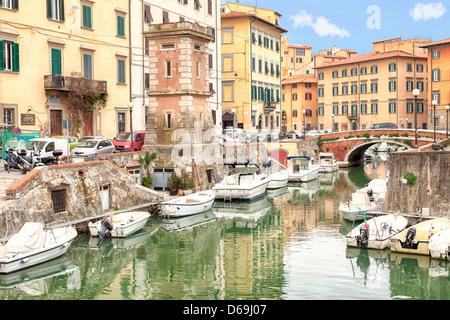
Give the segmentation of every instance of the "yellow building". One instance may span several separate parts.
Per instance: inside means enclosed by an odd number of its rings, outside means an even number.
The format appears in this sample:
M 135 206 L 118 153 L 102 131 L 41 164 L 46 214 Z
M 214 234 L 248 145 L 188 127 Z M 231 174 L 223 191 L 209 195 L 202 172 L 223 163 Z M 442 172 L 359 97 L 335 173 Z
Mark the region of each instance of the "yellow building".
M 427 60 L 423 50 L 417 48 L 422 40 L 412 41 L 402 41 L 398 39 L 374 43 L 374 51 L 369 53 L 330 63 L 316 68 L 318 83 L 318 115 L 319 129 L 329 129 L 334 128 L 335 131 L 344 131 L 371 128 L 373 124 L 390 122 L 395 124 L 398 128 L 415 128 L 414 106 L 417 101 L 417 128 L 427 128 Z M 415 98 L 412 91 L 417 88 L 421 93 Z
M 283 77 L 282 84 L 282 132 L 287 132 L 293 130 L 303 132 L 318 128 L 317 107 L 317 80 L 313 74 L 306 74 L 304 75 Z
M 102 135 L 113 138 L 119 131 L 129 129 L 129 109 L 128 104 L 130 100 L 129 73 L 128 1 L 124 0 L 99 1 L 83 0 L 68 0 L 24 1 L 13 0 L 0 2 L 0 109 L 1 123 L 20 127 L 24 132 L 28 130 L 41 130 L 43 136 L 67 134 L 62 125 L 64 120 L 71 120 L 71 128 L 78 127 L 83 131 L 82 135 Z M 79 110 L 83 110 L 84 115 L 78 118 Z
M 232 3 L 228 3 L 221 6 L 222 45 L 222 113 L 223 129 L 230 127 L 241 128 L 250 132 L 259 132 L 280 131 L 281 115 L 281 35 L 287 31 L 279 26 L 280 14 L 274 11 Z
M 292 76 L 298 70 L 303 68 L 311 63 L 312 59 L 311 49 L 312 47 L 304 45 L 295 45 L 288 43 L 287 36 L 283 35 L 281 43 L 282 53 L 281 63 L 282 77 L 288 76 Z M 303 73 L 306 74 L 310 74 L 309 69 Z

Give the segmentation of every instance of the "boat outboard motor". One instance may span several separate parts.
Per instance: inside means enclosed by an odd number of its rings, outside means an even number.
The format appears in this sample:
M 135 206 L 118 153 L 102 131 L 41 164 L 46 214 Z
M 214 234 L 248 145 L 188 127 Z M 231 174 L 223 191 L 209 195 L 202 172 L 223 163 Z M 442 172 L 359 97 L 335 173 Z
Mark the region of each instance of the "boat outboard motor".
M 368 189 L 367 192 L 369 199 L 369 200 L 373 202 L 374 200 L 373 194 L 373 190 L 372 189 Z
M 99 239 L 101 240 L 111 235 L 110 231 L 113 229 L 113 225 L 110 219 L 106 217 L 101 221 L 101 228 L 98 234 Z
M 416 233 L 416 229 L 413 227 L 411 227 L 408 231 L 405 238 L 405 242 L 404 247 L 407 248 L 412 248 L 413 246 L 413 245 L 412 241 L 414 240 Z
M 369 230 L 369 226 L 365 223 L 361 226 L 360 231 L 360 236 L 359 234 L 356 238 L 357 242 L 357 247 L 362 248 L 367 248 L 368 246 Z

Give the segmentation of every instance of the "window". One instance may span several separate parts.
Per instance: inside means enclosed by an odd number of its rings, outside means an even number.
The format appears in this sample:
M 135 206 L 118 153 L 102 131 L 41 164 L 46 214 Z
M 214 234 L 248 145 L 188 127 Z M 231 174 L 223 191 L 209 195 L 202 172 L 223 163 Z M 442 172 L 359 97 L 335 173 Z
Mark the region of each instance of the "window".
M 318 78 L 319 80 L 323 80 L 324 78 L 324 73 L 322 72 L 318 74 Z
M 337 105 L 333 105 L 333 113 L 334 115 L 338 115 L 339 113 L 339 106 Z
M 173 125 L 173 114 L 170 112 L 165 112 L 165 129 L 172 129 Z
M 93 70 L 92 55 L 88 53 L 83 53 L 83 74 L 84 78 L 88 79 L 92 79 L 93 77 Z
M 222 72 L 230 72 L 234 71 L 234 58 L 233 54 L 225 54 L 227 55 L 222 55 Z
M 144 87 L 145 89 L 149 89 L 150 85 L 149 73 L 145 73 L 144 76 Z
M 357 94 L 357 84 L 352 84 L 351 87 L 351 94 Z
M 118 79 L 118 84 L 124 84 L 126 83 L 125 76 L 125 60 L 123 59 L 118 59 L 117 61 L 118 75 L 117 73 Z
M 392 80 L 390 81 L 389 82 L 389 91 L 392 91 L 390 92 L 396 91 L 396 80 Z
M 144 21 L 145 23 L 149 23 L 149 24 L 153 22 L 153 20 L 150 9 L 150 5 L 146 4 L 144 4 Z
M 296 48 L 295 50 L 295 54 L 298 56 L 305 56 L 305 49 L 303 48 Z
M 61 22 L 65 21 L 65 19 L 64 0 L 47 0 L 47 18 L 52 20 L 61 21 Z
M 305 96 L 305 100 L 309 100 L 307 101 L 312 100 L 312 94 L 310 93 L 306 93 Z
M 213 13 L 213 5 L 212 0 L 208 0 L 207 3 L 207 11 L 209 15 L 212 15 Z
M 202 7 L 199 0 L 194 0 L 194 9 L 197 9 L 198 10 Z
M 165 60 L 165 65 L 164 63 L 165 71 L 164 69 L 165 75 L 166 78 L 171 78 L 172 76 L 172 61 L 170 60 Z
M 225 44 L 230 44 L 234 43 L 234 29 L 232 28 L 222 28 L 222 43 Z
M 6 41 L 0 41 L 0 70 L 18 72 L 19 70 L 19 44 L 14 42 Z
M 363 66 L 362 68 L 361 66 L 360 74 L 363 75 L 367 74 L 367 67 Z
M 348 105 L 344 104 L 346 105 L 342 105 L 342 115 L 348 115 Z
M 324 89 L 325 88 L 322 87 L 318 88 L 318 95 L 319 97 L 323 97 L 324 95 Z
M 371 85 L 371 91 L 372 93 L 376 93 L 377 91 L 377 82 L 372 82 Z
M 298 113 L 297 109 L 294 109 L 292 112 L 292 117 L 298 118 L 296 117 L 298 117 Z
M 61 189 L 63 190 L 57 190 L 51 191 L 51 196 L 53 204 L 54 212 L 55 213 L 63 212 L 66 211 L 66 189 Z
M 297 101 L 297 93 L 293 93 L 292 95 L 292 99 L 293 101 Z
M 351 71 L 351 76 L 356 76 L 357 74 L 357 68 L 352 68 Z
M 424 71 L 424 67 L 423 64 L 417 64 L 416 68 L 417 72 L 423 72 Z
M 440 105 L 440 93 L 438 92 L 433 92 L 431 95 L 431 99 L 432 101 L 436 100 L 437 101 L 437 105 Z
M 15 109 L 13 108 L 4 108 L 3 111 L 3 124 L 15 124 Z
M 92 29 L 92 9 L 90 6 L 86 5 L 82 5 L 82 24 L 83 28 Z
M 18 10 L 18 0 L 0 0 L 0 7 L 2 7 L 14 10 Z
M 188 0 L 179 0 L 177 1 L 181 4 L 187 5 L 188 4 Z
M 423 81 L 417 81 L 417 89 L 421 90 L 419 91 L 422 92 L 424 91 L 424 85 Z
M 342 75 L 342 77 L 346 77 L 347 75 L 347 69 L 343 69 L 341 73 Z
M 342 95 L 347 95 L 348 93 L 348 85 L 343 85 L 342 88 Z
M 117 115 L 117 122 L 118 128 L 117 126 L 118 133 L 123 132 L 126 130 L 126 112 L 118 112 Z
M 140 169 L 128 169 L 128 173 L 132 175 L 135 179 L 135 181 L 137 184 L 141 184 L 141 178 Z
M 373 114 L 377 114 L 378 112 L 378 104 L 376 103 L 372 103 L 371 106 L 371 113 Z
M 439 59 L 440 57 L 440 50 L 432 50 L 431 57 L 432 55 L 432 59 Z
M 413 81 L 411 80 L 407 80 L 406 85 L 406 90 L 410 92 L 411 91 L 413 91 Z
M 396 63 L 393 62 L 389 64 L 388 70 L 391 71 L 396 71 Z
M 337 78 L 338 76 L 338 70 L 334 70 L 332 73 L 332 78 Z
M 407 102 L 407 113 L 413 113 L 414 111 L 413 104 L 414 106 L 413 102 Z
M 353 117 L 357 117 L 357 109 L 358 109 L 356 104 L 352 104 L 351 107 L 351 116 Z
M 318 108 L 318 114 L 319 116 L 323 116 L 324 114 L 324 106 L 322 105 L 321 104 Z
M 407 65 L 407 71 L 409 71 L 409 72 L 413 70 L 412 63 L 408 62 Z
M 417 113 L 423 113 L 424 111 L 424 103 L 422 102 L 418 102 L 417 105 Z M 426 130 L 426 127 L 425 128 Z
M 339 94 L 338 91 L 338 86 L 334 86 L 332 89 L 332 93 L 334 97 L 335 96 Z
M 371 68 L 371 72 L 372 74 L 376 74 L 377 72 L 377 68 L 378 70 L 377 65 L 372 65 Z
M 119 37 L 125 37 L 125 20 L 124 16 L 118 15 L 117 16 L 117 34 L 115 34 Z
M 223 96 L 222 101 L 234 101 L 234 81 L 222 81 L 222 92 L 223 92 L 222 96 Z
M 51 51 L 51 74 L 54 75 L 61 75 L 62 73 L 61 53 L 61 50 L 59 49 L 52 48 Z
M 164 10 L 163 11 L 163 20 L 162 18 L 163 23 L 170 23 L 169 16 L 169 12 Z
M 433 69 L 432 71 L 431 78 L 432 76 L 432 80 L 433 82 L 437 81 L 440 81 L 440 69 Z
M 389 102 L 389 113 L 396 113 L 396 102 Z
M 364 83 L 360 85 L 361 89 L 361 93 L 367 93 L 367 85 L 368 84 Z
M 367 114 L 367 104 L 363 103 L 362 105 L 361 103 L 361 114 Z

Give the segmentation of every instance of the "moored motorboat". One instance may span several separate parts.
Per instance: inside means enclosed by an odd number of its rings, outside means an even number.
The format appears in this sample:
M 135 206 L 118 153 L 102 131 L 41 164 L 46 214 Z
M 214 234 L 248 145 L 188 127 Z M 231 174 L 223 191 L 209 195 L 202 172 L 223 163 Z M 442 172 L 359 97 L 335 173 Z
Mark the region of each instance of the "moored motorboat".
M 318 178 L 318 175 L 320 167 L 319 165 L 314 164 L 314 159 L 310 157 L 306 156 L 292 156 L 286 158 L 289 162 L 289 181 L 294 182 L 305 182 L 313 180 Z
M 340 204 L 339 209 L 343 215 L 344 219 L 355 221 L 363 220 L 365 214 L 369 213 L 373 211 L 380 211 L 383 206 L 387 186 L 385 179 L 376 179 L 369 182 L 368 186 L 358 190 L 352 194 L 352 198 L 348 201 Z
M 90 232 L 93 237 L 98 237 L 101 239 L 108 237 L 114 238 L 119 237 L 119 238 L 126 237 L 134 233 L 144 227 L 150 217 L 150 213 L 146 211 L 128 211 L 124 212 L 113 214 L 107 216 L 100 220 L 94 223 L 90 222 L 88 224 Z
M 429 241 L 429 248 L 430 254 L 432 258 L 448 260 L 450 261 L 450 227 L 440 231 L 432 236 Z
M 216 195 L 216 199 L 231 200 L 252 200 L 257 198 L 263 196 L 270 181 L 270 177 L 263 173 L 257 165 L 253 163 L 226 163 L 229 167 L 229 171 L 221 182 L 213 186 L 212 190 L 214 190 Z
M 339 165 L 335 159 L 334 154 L 335 153 L 319 153 L 319 162 L 318 164 L 320 168 L 319 171 L 324 173 L 338 171 L 339 169 Z
M 211 209 L 215 199 L 215 192 L 212 190 L 207 190 L 180 197 L 162 202 L 160 205 L 160 211 L 164 216 L 171 217 L 179 217 L 191 215 L 207 211 Z
M 378 249 L 385 249 L 389 244 L 390 238 L 403 230 L 407 227 L 408 221 L 404 216 L 393 214 L 383 215 L 366 220 L 350 231 L 346 236 L 346 240 L 347 246 L 363 248 Z
M 397 234 L 391 238 L 389 245 L 390 250 L 394 252 L 411 253 L 425 255 L 430 255 L 429 242 L 431 237 L 441 231 L 450 228 L 450 220 L 446 218 L 435 218 L 414 225 Z
M 8 273 L 51 260 L 65 253 L 77 235 L 76 229 L 70 226 L 55 228 L 45 228 L 40 222 L 26 222 L 18 233 L 14 234 L 4 245 L 0 246 L 0 273 Z
M 269 176 L 271 180 L 267 186 L 267 189 L 275 189 L 282 188 L 286 186 L 287 186 L 289 177 L 289 171 L 286 169 L 281 169 L 281 170 L 275 173 L 270 174 L 270 176 Z

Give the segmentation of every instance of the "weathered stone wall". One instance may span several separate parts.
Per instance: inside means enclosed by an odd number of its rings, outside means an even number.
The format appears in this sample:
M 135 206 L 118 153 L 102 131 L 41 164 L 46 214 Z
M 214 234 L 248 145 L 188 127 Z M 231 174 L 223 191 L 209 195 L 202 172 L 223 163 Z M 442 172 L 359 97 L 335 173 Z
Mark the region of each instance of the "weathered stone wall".
M 450 214 L 450 152 L 444 151 L 432 151 L 420 152 L 411 151 L 390 153 L 388 190 L 385 199 L 383 211 L 406 213 L 421 213 L 423 208 L 429 208 L 431 215 Z M 416 179 L 413 185 L 404 182 L 405 177 L 409 173 L 415 174 Z
M 159 200 L 163 197 L 157 192 L 136 184 L 133 176 L 109 161 L 95 161 L 91 162 L 75 163 L 61 165 L 56 165 L 36 168 L 23 177 L 12 184 L 6 191 L 8 198 L 0 208 L 0 238 L 7 237 L 18 231 L 26 221 L 41 221 L 45 219 L 50 222 L 62 220 L 76 221 L 90 218 L 103 214 L 102 204 L 100 196 L 100 186 L 109 186 L 109 201 L 111 210 L 119 210 Z M 55 213 L 51 193 L 65 188 L 65 211 L 61 213 Z

